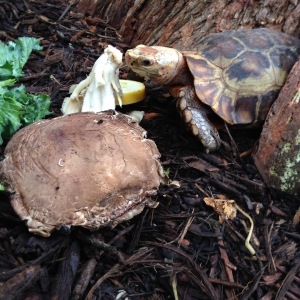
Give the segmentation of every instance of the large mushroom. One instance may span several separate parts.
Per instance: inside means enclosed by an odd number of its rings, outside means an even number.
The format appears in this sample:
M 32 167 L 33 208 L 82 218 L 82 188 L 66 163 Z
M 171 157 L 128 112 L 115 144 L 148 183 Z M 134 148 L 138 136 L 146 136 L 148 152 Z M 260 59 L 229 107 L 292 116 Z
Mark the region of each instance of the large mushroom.
M 146 131 L 128 116 L 111 112 L 104 113 L 85 113 L 73 114 L 49 120 L 45 120 L 34 123 L 22 129 L 12 137 L 5 150 L 5 158 L 0 164 L 0 180 L 11 194 L 11 204 L 22 220 L 26 220 L 30 232 L 47 237 L 53 229 L 59 229 L 62 225 L 69 226 L 81 226 L 92 230 L 106 226 L 115 226 L 121 222 L 129 219 L 141 212 L 145 206 L 156 207 L 157 203 L 150 198 L 156 193 L 161 180 L 165 178 L 162 168 L 158 160 L 160 155 L 154 142 L 146 138 Z

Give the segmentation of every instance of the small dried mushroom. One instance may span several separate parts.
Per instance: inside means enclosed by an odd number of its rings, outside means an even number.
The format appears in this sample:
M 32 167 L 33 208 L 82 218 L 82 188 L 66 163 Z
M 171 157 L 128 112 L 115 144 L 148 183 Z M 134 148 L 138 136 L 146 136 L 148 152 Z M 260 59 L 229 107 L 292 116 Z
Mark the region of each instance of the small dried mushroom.
M 66 97 L 63 102 L 61 110 L 64 115 L 80 112 L 98 112 L 117 108 L 116 104 L 122 107 L 122 104 L 132 104 L 141 101 L 145 98 L 145 85 L 140 82 L 128 80 L 119 80 L 119 68 L 122 64 L 122 53 L 116 48 L 110 45 L 104 50 L 104 52 L 96 61 L 88 77 L 77 84 L 70 87 L 69 92 L 71 93 L 70 97 Z
M 47 237 L 53 229 L 59 229 L 62 225 L 69 226 L 81 226 L 92 230 L 107 226 L 115 226 L 121 222 L 127 220 L 140 213 L 146 205 L 150 207 L 156 207 L 157 203 L 150 198 L 156 194 L 160 182 L 166 178 L 158 160 L 160 155 L 154 142 L 146 138 L 146 132 L 127 115 L 107 113 L 85 113 L 73 114 L 49 120 L 45 120 L 34 123 L 22 129 L 12 137 L 5 150 L 5 158 L 0 164 L 0 180 L 11 194 L 11 204 L 22 220 L 26 220 L 30 232 Z
M 123 95 L 119 79 L 119 68 L 122 64 L 122 53 L 116 48 L 110 45 L 104 50 L 104 52 L 96 61 L 89 76 L 78 84 L 69 88 L 72 92 L 71 96 L 64 99 L 61 111 L 64 115 L 79 112 L 98 112 L 111 109 L 115 109 L 115 97 L 122 107 L 122 101 L 120 97 Z

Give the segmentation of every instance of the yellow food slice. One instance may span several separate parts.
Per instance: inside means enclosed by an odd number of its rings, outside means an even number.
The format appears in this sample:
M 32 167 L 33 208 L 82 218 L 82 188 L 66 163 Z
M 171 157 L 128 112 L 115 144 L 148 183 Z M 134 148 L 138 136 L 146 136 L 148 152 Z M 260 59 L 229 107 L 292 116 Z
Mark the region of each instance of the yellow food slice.
M 127 80 L 122 80 L 121 78 L 120 82 L 123 94 L 123 96 L 121 96 L 122 101 L 122 105 L 126 105 L 136 103 L 141 101 L 145 99 L 146 92 L 145 89 L 145 85 L 142 83 L 137 81 Z M 116 105 L 119 105 L 117 98 L 116 100 Z

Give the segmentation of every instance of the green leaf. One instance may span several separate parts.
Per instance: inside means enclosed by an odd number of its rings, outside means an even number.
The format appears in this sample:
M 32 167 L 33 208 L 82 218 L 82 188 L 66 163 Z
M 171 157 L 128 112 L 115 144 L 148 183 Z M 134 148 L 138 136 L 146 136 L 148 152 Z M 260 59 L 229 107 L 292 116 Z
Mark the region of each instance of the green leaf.
M 15 90 L 19 91 L 22 89 L 23 93 L 18 94 L 18 98 L 19 102 L 23 104 L 25 108 L 25 112 L 22 114 L 21 119 L 22 125 L 25 126 L 43 118 L 52 113 L 47 109 L 49 109 L 51 102 L 50 97 L 44 94 L 37 95 L 27 94 L 25 92 L 25 86 L 21 86 Z
M 43 118 L 51 113 L 49 109 L 51 102 L 50 97 L 44 94 L 38 95 L 34 95 L 26 93 L 26 88 L 22 84 L 20 87 L 14 88 L 10 90 L 6 89 L 0 89 L 0 146 L 3 142 L 1 135 L 2 133 L 4 137 L 9 137 L 15 133 L 21 126 L 25 126 Z
M 33 50 L 41 50 L 40 41 L 34 38 L 28 37 L 21 37 L 15 42 L 10 42 L 6 45 L 0 41 L 0 80 L 4 80 L 12 78 L 18 78 L 24 76 L 24 74 L 22 70 L 30 55 Z
M 49 96 L 45 95 L 35 95 L 27 94 L 26 89 L 23 85 L 10 89 L 6 87 L 13 84 L 20 77 L 24 75 L 22 69 L 27 61 L 32 50 L 40 50 L 42 49 L 39 44 L 40 41 L 36 39 L 27 37 L 23 37 L 14 42 L 10 42 L 6 45 L 0 41 L 0 146 L 3 142 L 2 137 L 11 137 L 21 126 L 25 126 L 33 122 L 43 118 L 50 113 L 49 109 L 51 101 Z
M 5 87 L 13 84 L 17 81 L 14 79 L 6 79 L 8 80 L 0 81 L 0 87 Z
M 0 183 L 0 191 L 3 191 L 1 192 L 5 191 L 6 191 L 6 190 L 3 184 Z
M 24 108 L 22 104 L 15 100 L 13 93 L 5 88 L 6 89 L 0 88 L 0 146 L 3 142 L 1 135 L 9 137 L 17 131 L 21 125 L 21 116 L 24 112 Z

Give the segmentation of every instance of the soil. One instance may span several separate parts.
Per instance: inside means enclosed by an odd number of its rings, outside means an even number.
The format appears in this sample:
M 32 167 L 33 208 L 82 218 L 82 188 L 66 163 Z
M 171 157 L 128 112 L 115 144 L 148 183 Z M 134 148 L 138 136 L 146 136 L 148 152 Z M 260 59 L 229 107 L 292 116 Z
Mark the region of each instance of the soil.
M 53 233 L 49 239 L 28 233 L 26 225 L 14 213 L 9 202 L 9 194 L 0 193 L 0 299 L 153 299 L 264 299 L 300 299 L 300 266 L 299 243 L 300 237 L 297 212 L 300 199 L 267 188 L 254 165 L 251 154 L 260 135 L 260 129 L 234 129 L 221 126 L 220 133 L 223 143 L 221 149 L 214 153 L 206 153 L 201 145 L 185 128 L 176 110 L 176 102 L 165 89 L 147 83 L 147 98 L 143 102 L 120 109 L 125 112 L 135 109 L 145 111 L 145 116 L 141 124 L 148 132 L 148 137 L 155 141 L 161 153 L 161 161 L 170 178 L 171 184 L 161 186 L 155 200 L 161 202 L 156 209 L 145 209 L 140 215 L 111 229 L 103 229 L 93 232 L 73 227 L 70 233 L 63 230 Z M 52 98 L 50 119 L 59 116 L 63 99 L 69 95 L 69 87 L 85 78 L 106 45 L 110 44 L 118 48 L 124 53 L 130 46 L 125 44 L 115 28 L 118 24 L 109 24 L 95 16 L 98 7 L 66 4 L 62 1 L 17 1 L 0 1 L 0 40 L 6 43 L 22 36 L 30 36 L 40 39 L 43 50 L 33 52 L 24 68 L 25 75 L 20 81 L 30 93 L 46 93 Z M 255 251 L 253 256 L 245 246 L 245 240 L 253 221 L 254 227 L 250 242 Z M 128 75 L 128 70 L 124 64 L 119 75 L 125 79 Z M 239 207 L 234 218 L 235 202 Z M 207 201 L 213 202 L 214 208 L 207 205 Z M 3 154 L 5 144 L 0 148 Z

